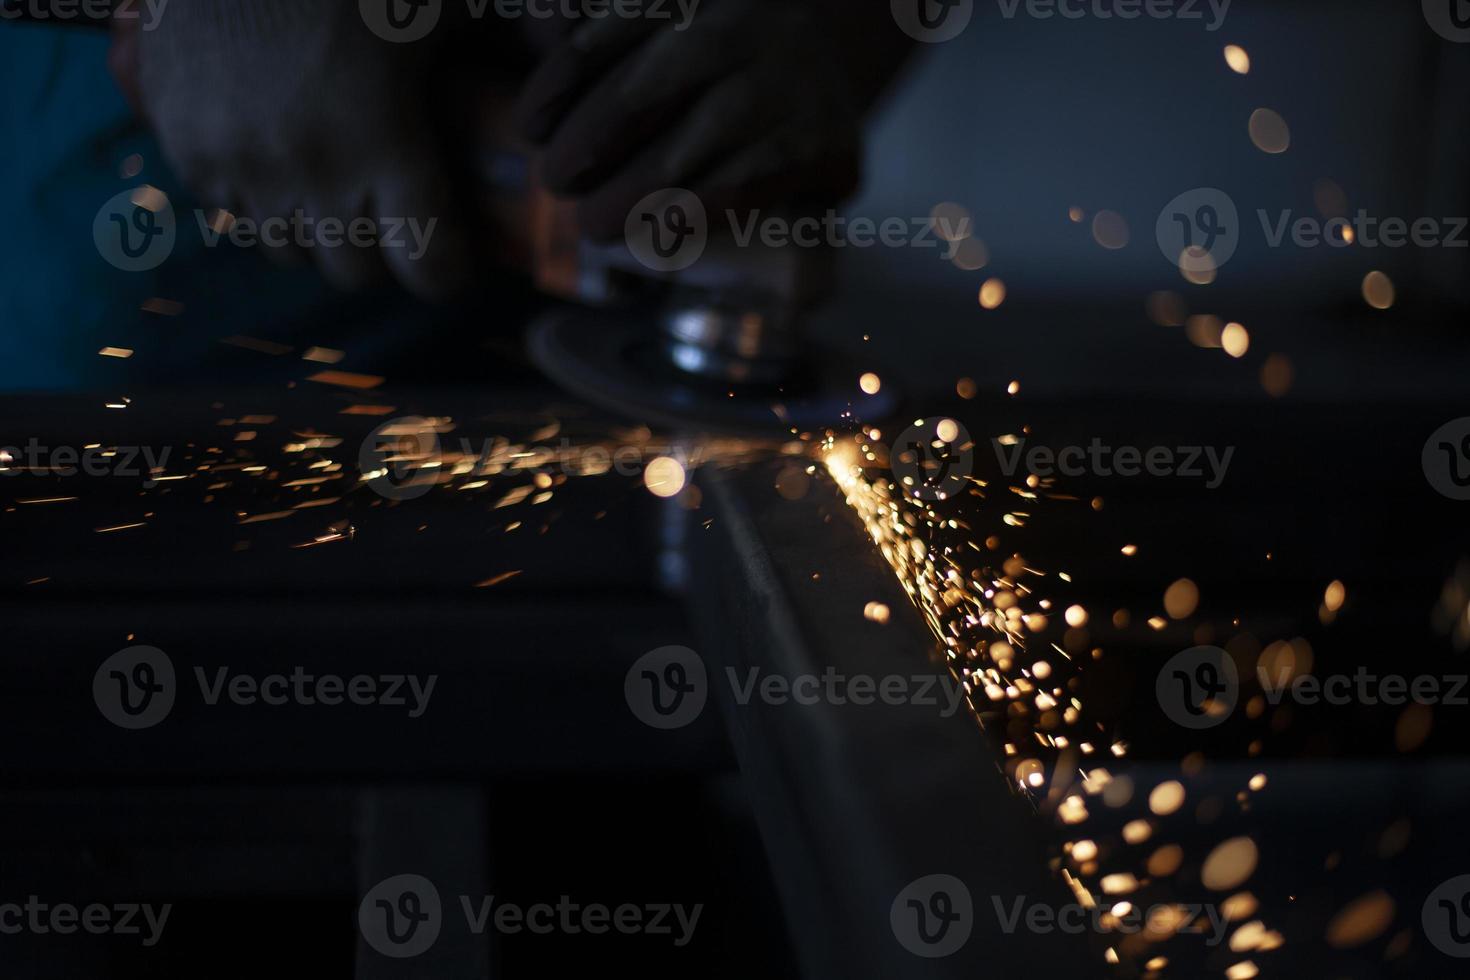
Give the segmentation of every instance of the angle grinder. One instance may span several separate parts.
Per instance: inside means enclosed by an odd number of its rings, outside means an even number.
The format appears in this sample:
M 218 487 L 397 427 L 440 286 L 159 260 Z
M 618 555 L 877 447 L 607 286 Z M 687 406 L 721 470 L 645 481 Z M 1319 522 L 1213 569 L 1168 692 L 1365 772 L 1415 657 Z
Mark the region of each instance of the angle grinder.
M 871 395 L 859 390 L 860 369 L 842 354 L 821 350 L 803 335 L 803 320 L 832 293 L 836 254 L 829 248 L 771 247 L 753 239 L 741 244 L 729 235 L 708 235 L 696 260 L 664 272 L 633 239 L 636 220 L 630 219 L 630 239 L 610 244 L 590 243 L 577 234 L 574 207 L 542 195 L 533 204 L 534 272 L 542 289 L 575 302 L 538 320 L 528 334 L 529 355 L 536 366 L 565 389 L 605 409 L 649 423 L 687 431 L 771 435 L 836 426 L 853 420 L 881 421 L 891 416 L 898 401 L 890 385 Z

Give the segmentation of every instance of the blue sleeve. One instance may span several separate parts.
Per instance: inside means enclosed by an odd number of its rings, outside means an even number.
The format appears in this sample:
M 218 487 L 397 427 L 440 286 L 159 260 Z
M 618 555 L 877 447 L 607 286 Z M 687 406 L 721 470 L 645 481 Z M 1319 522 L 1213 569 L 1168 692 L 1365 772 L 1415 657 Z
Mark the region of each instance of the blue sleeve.
M 6 148 L 0 160 L 0 378 L 0 391 L 94 389 L 144 382 L 207 380 L 220 355 L 220 339 L 239 334 L 276 340 L 301 331 L 330 309 L 335 297 L 311 271 L 285 272 L 224 242 L 210 247 L 200 229 L 203 213 L 168 170 L 157 143 L 132 113 L 106 71 L 106 35 L 83 30 L 0 23 L 0 124 Z M 110 201 L 126 200 L 141 187 L 154 187 L 167 194 L 175 235 L 166 257 L 153 268 L 129 271 L 114 260 L 116 246 L 94 236 L 94 228 L 123 230 L 124 221 L 105 214 Z M 104 345 L 134 350 L 128 361 L 97 356 Z

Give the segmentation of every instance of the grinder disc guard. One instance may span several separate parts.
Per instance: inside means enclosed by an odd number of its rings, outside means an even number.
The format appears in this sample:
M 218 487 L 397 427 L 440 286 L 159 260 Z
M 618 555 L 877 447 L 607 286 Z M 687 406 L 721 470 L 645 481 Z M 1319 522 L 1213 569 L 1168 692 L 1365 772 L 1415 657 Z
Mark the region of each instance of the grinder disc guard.
M 563 308 L 534 321 L 528 336 L 528 352 L 535 366 L 568 391 L 605 409 L 649 423 L 695 431 L 777 435 L 795 428 L 805 431 L 859 422 L 881 422 L 893 414 L 898 400 L 888 387 L 871 396 L 858 389 L 860 370 L 842 355 L 806 350 L 779 385 L 728 384 L 684 371 L 671 362 L 654 327 L 655 313 Z

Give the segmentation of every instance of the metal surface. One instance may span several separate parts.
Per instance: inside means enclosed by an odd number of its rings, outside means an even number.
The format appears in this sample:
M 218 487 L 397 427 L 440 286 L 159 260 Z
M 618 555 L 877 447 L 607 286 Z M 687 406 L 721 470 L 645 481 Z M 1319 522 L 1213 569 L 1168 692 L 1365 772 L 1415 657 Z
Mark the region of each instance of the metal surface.
M 260 944 L 247 943 L 207 969 L 194 967 L 242 934 L 280 940 L 303 975 L 372 978 L 525 976 L 502 962 L 518 938 L 467 934 L 456 895 L 533 895 L 546 881 L 574 896 L 624 895 L 629 874 L 553 832 L 528 833 L 554 816 L 568 787 L 603 798 L 602 783 L 629 797 L 597 825 L 628 848 L 657 854 L 637 871 L 658 898 L 716 903 L 740 897 L 732 932 L 773 903 L 768 886 L 723 880 L 703 885 L 690 870 L 727 853 L 696 854 L 681 832 L 704 833 L 701 786 L 727 781 L 733 764 L 713 712 L 671 737 L 640 722 L 624 702 L 624 676 L 647 649 L 689 640 L 679 605 L 657 592 L 653 542 L 664 513 L 641 490 L 611 506 L 619 485 L 561 487 L 565 512 L 545 535 L 487 535 L 487 510 L 456 493 L 431 494 L 406 506 L 381 505 L 364 487 L 350 497 L 356 537 L 340 546 L 291 550 L 289 542 L 311 532 L 291 519 L 243 529 L 232 507 L 211 505 L 190 485 L 148 499 L 149 526 L 110 536 L 92 531 L 139 507 L 137 479 L 76 476 L 67 507 L 21 514 L 7 504 L 0 602 L 9 631 L 0 704 L 6 788 L 0 799 L 4 901 L 30 894 L 175 904 L 165 946 L 105 945 L 106 937 L 5 936 L 5 976 L 232 977 L 259 974 Z M 304 387 L 293 391 L 217 390 L 202 395 L 150 393 L 111 418 L 93 395 L 0 400 L 0 427 L 58 446 L 95 438 L 177 449 L 216 442 L 221 406 L 270 410 L 278 420 L 260 423 L 263 446 L 329 418 L 350 448 L 378 421 L 337 415 L 342 400 Z M 211 704 L 197 692 L 198 676 L 289 674 L 299 667 L 317 676 L 436 675 L 432 709 L 413 719 L 403 709 Z M 404 872 L 427 876 L 443 893 L 447 924 L 430 952 L 407 961 L 378 958 L 352 939 L 359 897 L 376 881 Z M 124 732 L 106 720 L 92 694 L 99 662 L 134 641 L 156 646 L 171 658 L 181 692 L 168 717 L 151 729 Z M 563 941 L 533 951 L 550 975 L 586 973 L 566 963 L 610 955 Z M 649 976 L 720 975 L 707 964 L 731 959 L 718 950 L 687 955 L 685 972 L 649 965 Z M 404 406 L 429 403 L 465 420 L 483 417 L 452 394 L 404 395 Z M 24 498 L 52 493 L 56 478 L 10 473 L 4 491 Z M 477 591 L 475 580 L 505 566 L 525 569 L 515 581 Z M 778 924 L 745 938 L 746 948 L 781 947 Z M 680 829 L 660 828 L 656 817 L 674 810 L 678 800 Z M 765 869 L 745 860 L 737 875 L 758 879 Z M 493 410 L 522 403 L 502 389 Z M 646 951 L 646 964 L 688 951 Z M 210 942 L 217 916 L 230 926 Z M 732 851 L 744 845 L 715 830 Z M 524 404 L 545 407 L 540 390 Z
M 774 498 L 769 472 L 723 473 L 707 469 L 699 476 L 705 504 L 697 519 L 711 523 L 691 534 L 691 607 L 701 647 L 767 846 L 806 980 L 962 978 L 1036 976 L 1080 978 L 1100 975 L 1101 965 L 1079 936 L 1004 930 L 993 910 L 995 900 L 1008 907 L 1019 898 L 1059 909 L 1069 898 L 1047 871 L 1040 820 L 1007 786 L 996 755 L 964 711 L 947 717 L 925 704 L 762 704 L 758 697 L 739 704 L 726 675 L 799 676 L 944 677 L 946 668 L 930 659 L 931 640 L 895 582 L 872 554 L 865 536 L 836 497 L 815 486 L 808 499 L 794 503 Z M 942 959 L 921 958 L 900 945 L 890 919 L 893 904 L 907 884 L 938 873 L 964 881 L 974 904 L 974 931 L 962 949 Z M 892 622 L 882 626 L 865 620 L 861 611 L 867 600 L 885 601 L 893 611 Z

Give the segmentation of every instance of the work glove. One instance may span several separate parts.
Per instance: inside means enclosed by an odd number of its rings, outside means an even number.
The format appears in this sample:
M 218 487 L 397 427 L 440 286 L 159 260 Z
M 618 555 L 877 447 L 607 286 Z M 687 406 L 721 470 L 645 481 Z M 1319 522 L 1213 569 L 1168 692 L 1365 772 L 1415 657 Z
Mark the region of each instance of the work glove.
M 310 256 L 329 280 L 344 289 L 365 286 L 387 270 L 406 287 L 421 295 L 440 296 L 460 286 L 473 269 L 474 215 L 466 208 L 469 155 L 455 143 L 456 111 L 469 104 L 465 30 L 448 21 L 462 5 L 446 3 L 442 21 L 429 38 L 396 44 L 370 29 L 358 4 L 347 0 L 178 0 L 152 29 L 120 40 L 136 46 L 137 97 L 171 164 L 205 204 L 258 222 L 301 215 L 317 230 L 324 218 L 357 227 L 377 240 L 366 247 L 345 241 L 334 248 L 294 230 L 292 247 L 262 249 L 273 258 Z
M 672 13 L 670 19 L 612 17 L 585 20 L 568 31 L 526 83 L 516 109 L 521 133 L 542 151 L 541 178 L 551 192 L 578 198 L 581 231 L 601 240 L 621 236 L 630 209 L 646 195 L 672 186 L 692 190 L 712 213 L 817 199 L 834 204 L 857 188 L 861 169 L 861 117 L 869 90 L 852 72 L 855 53 L 841 50 L 832 25 L 833 7 L 813 0 L 702 0 L 688 18 L 686 4 L 656 5 Z

